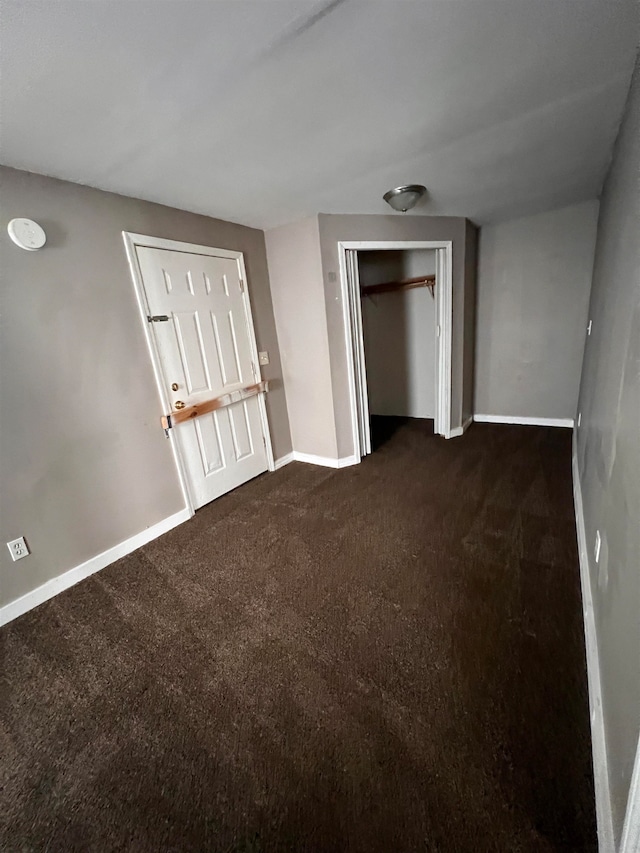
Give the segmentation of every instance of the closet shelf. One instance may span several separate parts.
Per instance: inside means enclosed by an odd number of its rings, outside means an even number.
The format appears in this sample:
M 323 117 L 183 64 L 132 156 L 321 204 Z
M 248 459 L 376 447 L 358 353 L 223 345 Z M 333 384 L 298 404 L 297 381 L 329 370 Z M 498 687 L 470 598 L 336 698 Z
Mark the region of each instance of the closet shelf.
M 429 275 L 382 283 L 368 286 L 361 286 L 361 296 L 369 296 L 387 292 L 402 291 L 422 287 L 428 287 L 433 295 L 433 290 L 436 282 L 435 275 Z

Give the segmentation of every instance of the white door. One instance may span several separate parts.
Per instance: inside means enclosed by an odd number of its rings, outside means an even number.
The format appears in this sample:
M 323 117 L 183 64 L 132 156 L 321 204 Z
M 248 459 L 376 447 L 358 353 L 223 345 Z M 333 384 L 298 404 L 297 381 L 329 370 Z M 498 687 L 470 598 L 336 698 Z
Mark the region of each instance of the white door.
M 260 379 L 255 356 L 255 345 L 239 258 L 209 255 L 135 245 L 135 249 L 142 277 L 152 332 L 155 340 L 166 398 L 174 410 L 202 403 L 254 384 Z M 267 470 L 266 443 L 258 395 L 173 426 L 173 431 L 186 474 L 187 486 L 194 510 Z
M 361 457 L 371 453 L 371 439 L 367 381 L 364 346 L 354 346 L 354 361 L 356 402 L 357 406 L 360 451 Z M 353 342 L 362 341 L 363 337 L 359 274 L 357 251 L 347 249 L 346 254 L 348 290 L 350 302 L 351 332 Z

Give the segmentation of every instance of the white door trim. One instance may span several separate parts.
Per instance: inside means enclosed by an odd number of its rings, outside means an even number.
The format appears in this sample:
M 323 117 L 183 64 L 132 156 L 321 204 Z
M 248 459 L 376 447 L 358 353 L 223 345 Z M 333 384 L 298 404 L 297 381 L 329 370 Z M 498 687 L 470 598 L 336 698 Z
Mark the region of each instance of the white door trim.
M 436 364 L 437 386 L 434 431 L 446 438 L 453 437 L 451 426 L 452 316 L 452 241 L 340 241 L 338 245 L 348 378 L 354 453 L 360 459 L 364 451 L 360 437 L 358 403 L 358 390 L 367 402 L 366 389 L 358 388 L 358 376 L 355 367 L 358 359 L 364 359 L 364 345 L 361 316 L 352 317 L 352 304 L 360 312 L 360 294 L 353 292 L 354 283 L 347 274 L 347 251 L 436 249 L 436 322 L 440 333 L 436 350 Z
M 249 290 L 243 253 L 236 251 L 154 237 L 123 231 L 123 238 L 146 341 L 152 364 L 155 379 L 163 414 L 170 412 L 172 407 L 165 390 L 157 344 L 147 317 L 150 313 L 136 250 L 137 246 L 180 252 L 235 259 L 239 264 L 241 276 L 244 285 L 242 295 L 247 323 L 250 348 L 256 374 L 256 382 L 260 382 L 261 378 L 258 351 L 249 295 Z M 186 467 L 173 431 L 169 430 L 169 438 L 186 507 L 191 517 L 195 511 L 188 489 Z M 266 450 L 268 471 L 275 471 L 275 464 L 266 409 L 264 394 L 258 394 L 258 405 Z M 161 423 L 158 418 L 158 429 Z
M 624 823 L 620 847 L 620 853 L 636 853 L 640 848 L 640 737 L 639 737 L 637 746 Z
M 436 286 L 434 290 L 436 304 L 437 340 L 436 354 L 437 380 L 436 409 L 434 423 L 434 432 L 448 438 L 454 437 L 451 425 L 452 342 L 452 307 L 453 303 L 452 284 L 452 242 L 448 241 L 436 250 Z

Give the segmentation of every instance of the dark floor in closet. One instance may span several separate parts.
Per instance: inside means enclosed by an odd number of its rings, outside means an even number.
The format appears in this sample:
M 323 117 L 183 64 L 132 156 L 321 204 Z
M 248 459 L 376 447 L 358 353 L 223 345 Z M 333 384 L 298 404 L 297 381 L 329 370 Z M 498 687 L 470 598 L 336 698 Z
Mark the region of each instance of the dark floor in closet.
M 569 430 L 475 424 L 463 437 L 449 442 L 433 436 L 430 421 L 394 421 L 384 425 L 378 451 L 354 468 L 332 470 L 296 463 L 255 480 L 198 512 L 194 519 L 2 629 L 4 669 L 0 848 L 4 851 L 207 851 L 351 851 L 397 853 L 404 851 L 596 851 L 579 579 L 570 474 Z

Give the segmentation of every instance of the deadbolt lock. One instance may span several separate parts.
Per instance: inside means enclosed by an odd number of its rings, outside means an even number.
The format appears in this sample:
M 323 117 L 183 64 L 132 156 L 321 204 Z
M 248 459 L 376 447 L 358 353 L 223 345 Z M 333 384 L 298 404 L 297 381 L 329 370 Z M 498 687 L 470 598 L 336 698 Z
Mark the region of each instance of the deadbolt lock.
M 186 405 L 183 401 L 179 400 L 174 403 L 175 409 L 179 410 L 185 408 L 185 404 Z
M 179 388 L 179 387 L 178 383 L 174 382 L 173 384 L 172 382 L 171 388 L 173 391 L 177 391 Z

